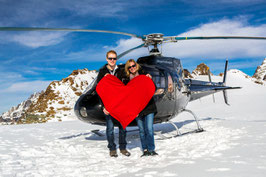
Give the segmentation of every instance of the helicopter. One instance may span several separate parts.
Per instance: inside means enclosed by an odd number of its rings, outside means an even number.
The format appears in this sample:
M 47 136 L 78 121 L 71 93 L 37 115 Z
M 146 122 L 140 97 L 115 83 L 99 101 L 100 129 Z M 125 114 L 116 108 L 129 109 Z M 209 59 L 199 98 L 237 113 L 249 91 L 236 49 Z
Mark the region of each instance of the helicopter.
M 225 103 L 229 105 L 227 95 L 227 90 L 234 89 L 240 89 L 240 87 L 234 87 L 226 86 L 226 78 L 227 74 L 228 60 L 226 60 L 223 78 L 223 82 L 212 82 L 209 69 L 208 71 L 209 81 L 205 81 L 188 79 L 184 77 L 184 71 L 180 59 L 173 57 L 167 57 L 163 56 L 161 51 L 159 51 L 158 46 L 170 42 L 175 43 L 184 40 L 201 40 L 224 39 L 238 39 L 261 40 L 266 40 L 266 37 L 231 36 L 218 36 L 196 37 L 164 36 L 164 34 L 158 33 L 154 33 L 142 36 L 134 34 L 122 32 L 101 30 L 81 29 L 55 28 L 39 28 L 9 27 L 0 27 L 0 31 L 56 31 L 79 32 L 87 32 L 108 33 L 124 35 L 141 39 L 143 43 L 122 53 L 117 56 L 118 59 L 135 50 L 143 47 L 147 47 L 149 51 L 149 55 L 138 58 L 137 62 L 145 71 L 151 75 L 157 89 L 153 97 L 157 108 L 157 113 L 154 118 L 154 124 L 168 122 L 176 128 L 177 132 L 177 136 L 181 134 L 178 127 L 170 120 L 183 112 L 188 112 L 194 117 L 197 127 L 196 132 L 201 132 L 205 130 L 200 126 L 198 117 L 190 110 L 186 109 L 188 103 L 208 95 L 222 91 L 223 93 Z M 102 110 L 102 105 L 99 97 L 96 91 L 97 81 L 97 76 L 94 80 L 86 89 L 76 102 L 74 109 L 75 114 L 77 118 L 87 123 L 99 125 L 106 125 L 105 116 Z M 136 126 L 136 122 L 132 121 L 128 126 Z M 96 129 L 93 133 L 103 136 Z M 148 47 L 152 46 L 151 51 Z M 124 63 L 121 67 L 125 67 Z

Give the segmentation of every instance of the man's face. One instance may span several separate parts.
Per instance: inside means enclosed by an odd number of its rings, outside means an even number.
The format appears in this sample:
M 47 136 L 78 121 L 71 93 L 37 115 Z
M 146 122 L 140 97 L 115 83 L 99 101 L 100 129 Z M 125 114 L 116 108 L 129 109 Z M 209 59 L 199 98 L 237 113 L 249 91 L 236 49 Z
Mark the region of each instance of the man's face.
M 116 65 L 116 61 L 117 57 L 116 54 L 112 53 L 109 53 L 107 58 L 106 59 L 109 66 L 114 67 Z

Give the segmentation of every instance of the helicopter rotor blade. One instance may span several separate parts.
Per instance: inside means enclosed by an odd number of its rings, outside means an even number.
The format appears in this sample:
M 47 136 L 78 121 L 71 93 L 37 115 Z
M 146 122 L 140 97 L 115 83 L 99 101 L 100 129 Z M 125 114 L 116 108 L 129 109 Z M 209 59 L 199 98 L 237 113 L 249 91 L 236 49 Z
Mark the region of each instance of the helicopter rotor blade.
M 176 42 L 180 40 L 201 40 L 218 39 L 241 39 L 258 40 L 266 40 L 266 37 L 256 37 L 240 36 L 213 36 L 197 37 L 182 37 L 174 36 L 170 36 L 168 37 L 164 37 L 164 41 L 167 42 Z
M 135 50 L 144 46 L 146 44 L 142 44 L 138 46 L 137 46 L 126 51 L 118 55 L 117 58 L 118 59 L 131 52 L 134 50 Z
M 114 31 L 101 30 L 83 29 L 78 29 L 60 28 L 44 28 L 26 27 L 0 27 L 0 31 L 58 31 L 75 32 L 92 32 L 107 33 L 118 34 L 125 35 L 138 38 L 143 39 L 143 37 L 134 34 L 122 32 Z

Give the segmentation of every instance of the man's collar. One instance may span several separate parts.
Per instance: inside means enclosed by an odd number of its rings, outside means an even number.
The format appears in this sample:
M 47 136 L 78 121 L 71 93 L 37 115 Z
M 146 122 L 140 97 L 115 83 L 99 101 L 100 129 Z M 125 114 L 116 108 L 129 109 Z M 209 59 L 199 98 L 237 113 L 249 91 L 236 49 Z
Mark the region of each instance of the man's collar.
M 109 67 L 111 68 L 107 63 L 106 68 L 111 71 L 113 71 L 116 70 L 118 67 L 116 64 L 113 70 L 111 70 L 109 69 Z M 109 66 L 109 67 L 108 66 Z

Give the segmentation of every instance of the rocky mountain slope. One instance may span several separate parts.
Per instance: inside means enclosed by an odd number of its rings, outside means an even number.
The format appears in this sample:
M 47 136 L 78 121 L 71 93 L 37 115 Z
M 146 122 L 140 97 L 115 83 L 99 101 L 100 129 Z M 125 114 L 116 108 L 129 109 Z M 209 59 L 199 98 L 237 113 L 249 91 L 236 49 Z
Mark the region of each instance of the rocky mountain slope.
M 9 110 L 1 115 L 0 120 L 1 121 L 5 122 L 9 122 L 14 123 L 18 121 L 18 119 L 24 116 L 25 116 L 26 111 L 28 110 L 30 106 L 36 104 L 37 101 L 40 95 L 44 93 L 42 92 L 40 93 L 36 93 L 32 94 L 29 98 L 18 105 L 13 107 Z
M 11 123 L 30 123 L 52 121 L 61 121 L 65 119 L 69 119 L 74 118 L 74 113 L 73 108 L 76 101 L 83 92 L 93 80 L 97 76 L 97 72 L 95 70 L 91 71 L 87 69 L 83 69 L 81 70 L 74 70 L 69 76 L 65 78 L 60 81 L 54 81 L 50 83 L 46 90 L 39 93 L 34 94 L 28 99 L 20 104 L 16 107 L 12 107 L 9 111 L 1 115 L 0 121 L 10 124 Z
M 257 80 L 256 82 L 261 83 L 262 83 L 262 79 L 264 81 L 266 81 L 266 58 L 265 58 L 261 65 L 257 67 L 257 68 L 253 76 L 251 76 Z
M 208 75 L 209 69 L 209 68 L 206 64 L 202 63 L 196 66 L 198 67 L 196 69 L 192 71 L 192 74 L 196 76 L 201 75 Z M 209 74 L 214 75 L 212 73 Z

